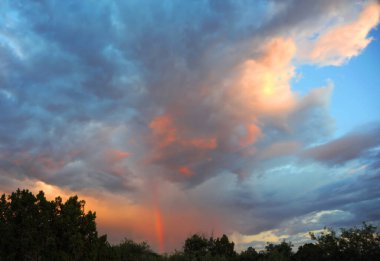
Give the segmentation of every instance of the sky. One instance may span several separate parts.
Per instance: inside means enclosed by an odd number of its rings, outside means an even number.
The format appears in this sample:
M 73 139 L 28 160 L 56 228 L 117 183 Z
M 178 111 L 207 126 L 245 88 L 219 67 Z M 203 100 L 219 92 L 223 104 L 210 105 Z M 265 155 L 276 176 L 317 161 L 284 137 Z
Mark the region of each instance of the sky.
M 380 31 L 380 2 L 339 0 L 304 1 L 300 0 L 219 1 L 209 0 L 179 1 L 173 0 L 85 1 L 37 1 L 5 0 L 0 2 L 0 193 L 9 193 L 23 187 L 35 192 L 43 189 L 48 197 L 77 195 L 86 201 L 86 210 L 96 210 L 98 230 L 107 234 L 110 241 L 116 243 L 125 237 L 138 241 L 147 241 L 157 252 L 169 252 L 180 248 L 186 238 L 194 233 L 218 236 L 225 234 L 234 241 L 238 250 L 251 246 L 261 249 L 267 242 L 279 242 L 285 239 L 297 244 L 308 239 L 308 231 L 357 225 L 364 221 L 379 224 L 380 188 Z

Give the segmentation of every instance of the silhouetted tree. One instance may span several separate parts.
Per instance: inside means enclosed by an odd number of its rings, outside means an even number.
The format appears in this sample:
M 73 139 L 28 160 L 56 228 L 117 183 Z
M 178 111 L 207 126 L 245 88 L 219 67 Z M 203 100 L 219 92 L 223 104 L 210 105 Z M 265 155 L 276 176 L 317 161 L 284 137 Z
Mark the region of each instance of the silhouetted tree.
M 241 252 L 239 256 L 239 261 L 254 261 L 259 260 L 259 255 L 256 250 L 252 247 L 248 247 L 247 250 Z
M 152 251 L 150 247 L 146 242 L 138 243 L 135 242 L 129 239 L 123 239 L 125 240 L 118 245 L 113 246 L 113 249 L 116 256 L 116 260 L 125 261 L 143 261 L 160 260 L 160 256 Z
M 307 244 L 300 246 L 299 247 L 297 252 L 294 257 L 296 261 L 302 261 L 306 260 L 311 261 L 319 261 L 324 259 L 323 250 L 318 246 L 314 244 L 308 243 Z
M 339 235 L 335 230 L 330 229 L 318 236 L 312 233 L 310 233 L 312 239 L 317 241 L 316 245 L 323 250 L 324 260 L 348 260 L 346 261 L 355 260 L 380 260 L 380 234 L 375 226 L 369 225 L 363 223 L 362 227 L 357 227 L 346 229 L 341 229 Z
M 94 212 L 84 213 L 85 201 L 79 201 L 77 196 L 70 197 L 64 204 L 59 196 L 54 201 L 47 201 L 42 191 L 35 196 L 29 190 L 18 190 L 10 195 L 2 195 L 0 201 L 0 260 L 96 260 L 99 253 L 100 244 L 104 244 L 106 240 L 98 238 L 95 220 L 96 216 Z
M 292 251 L 292 244 L 289 242 L 283 241 L 279 244 L 275 244 L 269 243 L 265 246 L 265 253 L 264 251 L 265 260 L 276 261 L 284 261 L 291 260 L 293 254 Z
M 223 234 L 221 238 L 217 238 L 217 239 L 210 238 L 208 247 L 210 252 L 212 256 L 216 256 L 233 257 L 237 254 L 234 250 L 234 243 L 229 241 L 228 237 L 224 234 Z
M 195 234 L 189 238 L 185 240 L 184 249 L 184 254 L 188 257 L 193 260 L 201 260 L 201 257 L 205 256 L 208 252 L 209 245 L 209 241 L 203 236 L 197 235 L 199 234 Z
M 177 261 L 187 261 L 191 259 L 185 255 L 184 252 L 176 250 L 174 252 L 168 255 L 167 253 L 164 257 L 164 260 Z
M 212 237 L 208 239 L 202 236 L 195 234 L 186 240 L 184 246 L 184 256 L 190 260 L 229 260 L 235 257 L 236 253 L 234 250 L 234 243 L 229 241 L 228 236 L 224 235 L 220 238 L 215 239 Z

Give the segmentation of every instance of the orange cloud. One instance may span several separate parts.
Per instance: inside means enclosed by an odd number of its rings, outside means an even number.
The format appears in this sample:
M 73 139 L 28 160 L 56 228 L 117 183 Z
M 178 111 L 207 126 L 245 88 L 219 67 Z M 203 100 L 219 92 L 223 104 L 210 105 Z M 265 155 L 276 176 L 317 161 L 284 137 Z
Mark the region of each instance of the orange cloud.
M 294 98 L 289 83 L 294 74 L 294 68 L 291 64 L 291 61 L 294 56 L 296 49 L 295 43 L 292 39 L 274 38 L 266 44 L 261 58 L 248 60 L 243 63 L 240 68 L 240 73 L 234 88 L 231 89 L 230 97 L 235 100 L 236 107 L 253 118 L 260 116 L 273 116 L 285 114 L 293 108 L 295 103 Z
M 190 177 L 195 175 L 195 174 L 189 167 L 185 166 L 181 166 L 178 170 L 179 172 L 185 176 L 186 176 Z
M 311 51 L 310 56 L 311 62 L 320 64 L 321 65 L 333 65 L 337 66 L 342 64 L 351 58 L 358 55 L 372 40 L 372 38 L 367 38 L 369 32 L 379 23 L 380 13 L 380 5 L 377 3 L 370 3 L 362 12 L 356 21 L 332 28 L 320 37 L 317 41 L 313 50 Z
M 243 147 L 248 146 L 254 143 L 260 135 L 262 135 L 260 128 L 259 128 L 254 124 L 248 124 L 250 125 L 246 126 L 246 135 L 240 139 L 240 145 Z
M 184 127 L 178 127 L 175 125 L 175 121 L 172 116 L 168 114 L 164 114 L 156 117 L 150 122 L 149 126 L 153 133 L 154 138 L 157 145 L 161 149 L 170 145 L 174 145 L 186 147 L 193 147 L 198 149 L 207 150 L 211 150 L 217 148 L 217 140 L 215 137 L 209 138 L 188 138 L 183 136 L 184 131 L 180 131 Z
M 188 141 L 185 141 L 185 144 L 188 145 L 193 146 L 197 148 L 204 149 L 209 149 L 211 150 L 216 148 L 217 147 L 217 143 L 216 138 L 208 138 L 210 139 L 204 138 L 205 139 L 200 138 L 196 138 Z
M 115 163 L 120 161 L 124 159 L 129 157 L 130 155 L 129 153 L 124 151 L 113 149 L 107 151 L 107 155 L 106 156 L 108 161 L 112 163 Z
M 159 140 L 159 146 L 161 147 L 165 147 L 171 144 L 177 140 L 177 130 L 174 126 L 172 117 L 169 115 L 162 115 L 156 117 L 150 122 L 149 126 L 157 140 L 158 138 Z

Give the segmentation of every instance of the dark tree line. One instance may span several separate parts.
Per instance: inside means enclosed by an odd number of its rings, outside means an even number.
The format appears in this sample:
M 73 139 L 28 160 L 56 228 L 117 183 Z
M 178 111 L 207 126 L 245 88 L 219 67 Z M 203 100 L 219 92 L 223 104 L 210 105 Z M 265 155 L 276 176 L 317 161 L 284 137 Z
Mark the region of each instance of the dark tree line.
M 41 190 L 36 196 L 27 190 L 18 190 L 7 196 L 3 194 L 0 199 L 0 260 L 94 260 L 98 255 L 99 245 L 103 244 L 107 241 L 105 237 L 98 237 L 95 220 L 96 216 L 93 212 L 84 213 L 84 201 L 78 200 L 77 196 L 71 197 L 65 202 L 59 197 L 49 202 Z
M 146 242 L 138 243 L 127 239 L 116 245 L 109 244 L 106 235 L 99 236 L 97 232 L 95 211 L 84 212 L 85 203 L 76 196 L 70 198 L 65 202 L 59 197 L 49 202 L 42 191 L 35 195 L 27 190 L 18 190 L 8 195 L 2 195 L 0 199 L 0 260 L 34 261 L 55 260 L 59 261 L 74 260 L 147 261 L 151 260 L 196 261 L 218 260 L 247 261 L 333 261 L 380 260 L 380 235 L 376 227 L 365 223 L 360 227 L 341 229 L 339 233 L 331 229 L 319 235 L 309 234 L 314 243 L 307 243 L 301 246 L 294 253 L 291 242 L 284 241 L 278 244 L 268 243 L 264 250 L 257 252 L 253 247 L 249 247 L 240 253 L 235 252 L 234 243 L 230 241 L 226 235 L 215 238 L 196 234 L 186 239 L 182 249 L 170 254 L 160 255 L 154 252 Z

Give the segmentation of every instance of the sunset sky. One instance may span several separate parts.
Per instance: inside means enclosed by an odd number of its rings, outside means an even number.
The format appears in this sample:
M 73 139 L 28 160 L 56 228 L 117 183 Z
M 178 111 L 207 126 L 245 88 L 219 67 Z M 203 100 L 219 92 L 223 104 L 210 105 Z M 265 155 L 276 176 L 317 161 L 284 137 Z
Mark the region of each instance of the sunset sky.
M 218 236 L 226 233 L 235 243 L 238 250 L 252 245 L 259 249 L 267 242 L 278 242 L 284 238 L 296 244 L 307 239 L 307 232 L 321 229 L 325 226 L 337 228 L 359 224 L 363 221 L 380 223 L 380 34 L 380 2 L 359 0 L 282 1 L 206 0 L 182 1 L 178 0 L 78 1 L 42 1 L 4 0 L 0 3 L 0 193 L 9 193 L 19 188 L 27 188 L 34 192 L 44 190 L 48 197 L 78 195 L 87 202 L 86 210 L 96 210 L 99 233 L 107 233 L 110 241 L 116 243 L 125 237 L 138 241 L 145 240 L 158 252 L 178 250 L 186 238 L 194 233 Z

